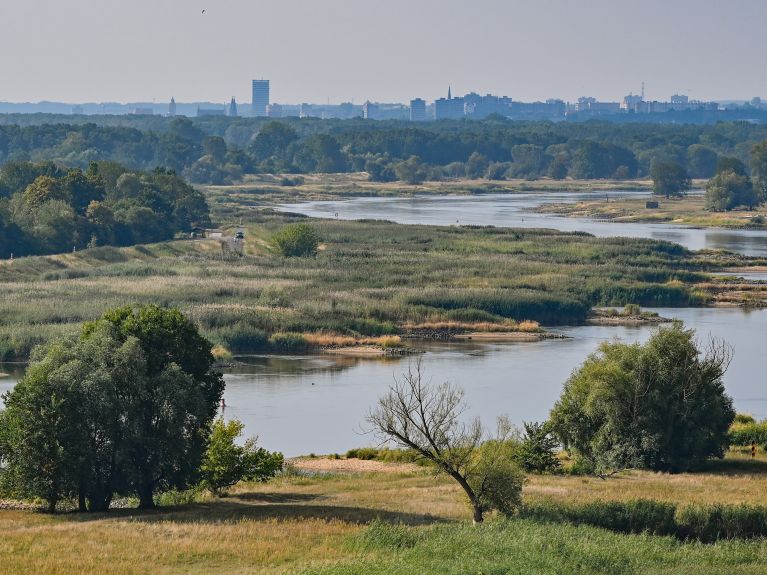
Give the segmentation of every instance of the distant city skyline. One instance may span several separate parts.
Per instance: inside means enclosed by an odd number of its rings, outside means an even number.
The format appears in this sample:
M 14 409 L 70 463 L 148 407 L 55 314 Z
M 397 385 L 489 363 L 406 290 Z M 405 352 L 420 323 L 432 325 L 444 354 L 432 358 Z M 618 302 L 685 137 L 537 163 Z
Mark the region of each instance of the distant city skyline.
M 430 102 L 445 96 L 449 84 L 455 93 L 477 92 L 505 95 L 524 102 L 558 98 L 571 102 L 584 95 L 603 101 L 619 101 L 629 92 L 638 93 L 644 80 L 648 100 L 665 100 L 680 92 L 698 100 L 750 99 L 755 96 L 767 97 L 767 75 L 761 73 L 767 38 L 761 29 L 767 18 L 767 3 L 760 0 L 646 0 L 640 5 L 628 0 L 591 0 L 577 4 L 568 0 L 476 0 L 469 4 L 452 0 L 319 0 L 310 3 L 294 0 L 267 3 L 248 0 L 135 0 L 129 3 L 118 0 L 7 0 L 0 23 L 0 51 L 5 55 L 0 86 L 0 102 L 135 102 L 202 101 L 250 103 L 253 78 L 270 78 L 272 103 L 408 102 L 417 97 Z

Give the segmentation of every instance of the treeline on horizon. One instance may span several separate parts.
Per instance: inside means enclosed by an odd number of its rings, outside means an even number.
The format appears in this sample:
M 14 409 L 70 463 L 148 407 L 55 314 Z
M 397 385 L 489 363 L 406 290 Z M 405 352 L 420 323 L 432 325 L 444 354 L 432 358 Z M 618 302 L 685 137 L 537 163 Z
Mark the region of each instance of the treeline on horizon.
M 692 178 L 711 178 L 721 158 L 736 158 L 748 165 L 753 146 L 767 138 L 767 125 L 733 122 L 706 125 L 682 124 L 591 122 L 513 122 L 498 116 L 482 121 L 444 121 L 420 124 L 355 120 L 220 118 L 105 117 L 92 120 L 101 123 L 34 123 L 64 120 L 66 116 L 33 117 L 24 125 L 12 124 L 0 125 L 0 161 L 53 161 L 65 166 L 85 169 L 93 161 L 114 161 L 136 171 L 165 167 L 195 183 L 224 184 L 238 181 L 242 175 L 263 173 L 368 172 L 371 180 L 416 182 L 461 177 L 497 179 L 516 178 L 628 179 L 649 176 L 654 163 L 672 162 L 685 168 Z M 0 123 L 22 120 L 22 116 L 0 117 Z
M 0 167 L 0 258 L 59 253 L 97 246 L 123 246 L 169 240 L 179 232 L 186 232 L 197 226 L 210 226 L 208 205 L 203 195 L 170 170 L 159 168 L 149 171 L 131 171 L 119 164 L 107 161 L 91 162 L 85 171 L 79 168 L 66 169 L 51 161 L 39 162 L 9 162 Z

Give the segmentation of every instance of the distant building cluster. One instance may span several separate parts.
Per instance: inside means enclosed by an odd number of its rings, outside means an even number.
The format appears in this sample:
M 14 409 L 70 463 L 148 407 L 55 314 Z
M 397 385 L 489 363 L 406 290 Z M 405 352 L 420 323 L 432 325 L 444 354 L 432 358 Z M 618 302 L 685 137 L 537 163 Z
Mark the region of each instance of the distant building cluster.
M 42 102 L 35 104 L 18 104 L 0 103 L 0 112 L 33 113 L 70 113 L 74 115 L 117 114 L 184 116 L 244 116 L 274 118 L 290 117 L 332 119 L 393 120 L 419 122 L 466 119 L 483 119 L 493 115 L 514 120 L 580 120 L 598 117 L 634 114 L 662 114 L 674 112 L 759 111 L 767 111 L 767 104 L 757 97 L 747 101 L 731 101 L 719 102 L 695 100 L 684 94 L 673 94 L 668 101 L 647 100 L 644 95 L 644 84 L 640 94 L 629 93 L 620 101 L 598 101 L 595 97 L 582 96 L 575 102 L 566 102 L 560 99 L 531 102 L 516 101 L 509 97 L 471 92 L 462 96 L 454 95 L 452 88 L 448 86 L 447 95 L 430 103 L 421 98 L 414 98 L 408 104 L 379 102 L 368 100 L 361 104 L 346 102 L 339 104 L 281 104 L 272 102 L 270 80 L 264 78 L 251 80 L 251 105 L 238 105 L 234 97 L 227 103 L 177 103 L 173 97 L 168 104 L 143 103 L 129 104 L 108 103 L 94 104 L 77 104 L 61 110 L 64 105 L 53 102 Z

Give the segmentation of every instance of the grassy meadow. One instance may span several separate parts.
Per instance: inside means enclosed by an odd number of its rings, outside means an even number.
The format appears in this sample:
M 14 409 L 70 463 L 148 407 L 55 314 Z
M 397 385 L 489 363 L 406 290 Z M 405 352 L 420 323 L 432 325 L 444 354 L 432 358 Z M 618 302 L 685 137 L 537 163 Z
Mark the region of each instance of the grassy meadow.
M 764 539 L 723 541 L 707 544 L 645 534 L 627 535 L 584 525 L 522 517 L 508 519 L 492 516 L 483 526 L 472 526 L 465 500 L 454 482 L 415 465 L 381 463 L 354 471 L 339 471 L 338 460 L 295 461 L 295 470 L 267 484 L 239 484 L 226 499 L 203 498 L 149 512 L 125 509 L 99 515 L 63 514 L 51 516 L 27 510 L 0 510 L 0 569 L 4 574 L 41 573 L 123 574 L 128 573 L 188 574 L 217 573 L 403 573 L 650 574 L 762 574 L 767 560 L 767 543 Z M 751 462 L 741 454 L 733 453 L 702 473 L 673 475 L 632 471 L 607 479 L 570 476 L 530 476 L 525 489 L 525 501 L 530 505 L 558 502 L 582 503 L 650 498 L 685 505 L 708 503 L 753 503 L 767 487 L 767 457 Z
M 66 254 L 0 261 L 0 361 L 25 359 L 34 345 L 56 336 L 75 333 L 82 322 L 98 317 L 105 310 L 118 305 L 148 303 L 177 306 L 192 317 L 212 341 L 231 353 L 300 350 L 319 342 L 355 340 L 398 344 L 394 337 L 434 327 L 489 331 L 537 331 L 536 323 L 544 326 L 582 323 L 596 305 L 688 306 L 705 304 L 721 286 L 697 287 L 710 278 L 704 272 L 747 262 L 736 256 L 691 253 L 674 244 L 638 239 L 602 239 L 547 230 L 514 230 L 498 228 L 407 226 L 378 221 L 311 220 L 324 243 L 317 258 L 283 258 L 268 245 L 271 235 L 286 223 L 303 220 L 273 213 L 269 209 L 246 211 L 246 257 L 225 256 L 217 240 L 186 240 L 124 248 L 103 247 Z

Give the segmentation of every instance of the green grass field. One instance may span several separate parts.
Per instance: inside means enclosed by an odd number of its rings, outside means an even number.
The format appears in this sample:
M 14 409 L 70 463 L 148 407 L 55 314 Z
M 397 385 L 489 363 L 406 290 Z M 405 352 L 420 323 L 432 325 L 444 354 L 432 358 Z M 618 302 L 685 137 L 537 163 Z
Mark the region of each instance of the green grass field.
M 599 528 L 518 518 L 507 520 L 494 516 L 481 526 L 471 526 L 469 509 L 453 481 L 433 475 L 428 469 L 400 464 L 379 464 L 356 471 L 340 471 L 339 465 L 356 461 L 317 459 L 297 463 L 303 474 L 283 477 L 266 484 L 240 484 L 227 499 L 210 499 L 144 513 L 129 508 L 99 515 L 64 514 L 52 516 L 25 510 L 0 510 L 0 572 L 7 574 L 89 574 L 318 573 L 339 574 L 362 573 L 401 574 L 419 573 L 646 574 L 762 574 L 767 560 L 767 541 L 762 539 L 705 544 L 649 535 L 623 535 Z M 735 452 L 703 473 L 672 475 L 629 471 L 605 481 L 595 477 L 531 476 L 525 489 L 526 502 L 567 501 L 576 503 L 649 497 L 681 504 L 720 502 L 735 503 L 759 501 L 767 486 L 767 459 L 751 462 Z

